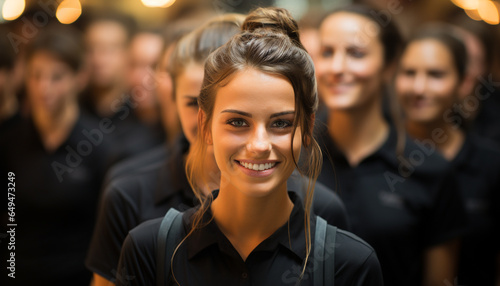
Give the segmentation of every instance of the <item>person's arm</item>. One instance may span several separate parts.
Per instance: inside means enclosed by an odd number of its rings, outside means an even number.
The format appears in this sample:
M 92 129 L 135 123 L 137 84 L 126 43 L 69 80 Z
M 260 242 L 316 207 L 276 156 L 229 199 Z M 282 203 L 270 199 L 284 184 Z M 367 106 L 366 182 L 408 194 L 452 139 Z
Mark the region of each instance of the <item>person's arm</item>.
M 156 285 L 156 239 L 158 235 L 158 230 L 163 218 L 147 221 L 130 231 L 123 244 L 118 264 L 118 271 L 116 275 L 116 286 L 131 286 Z
M 102 196 L 98 212 L 98 216 L 85 262 L 86 267 L 92 272 L 107 281 L 115 281 L 119 257 L 122 244 L 129 231 L 138 224 L 136 212 L 131 201 L 134 198 L 129 198 L 124 190 L 122 191 L 124 185 L 130 186 L 130 180 L 119 178 L 108 185 Z
M 93 276 L 93 284 L 92 282 L 91 286 L 114 286 L 116 285 L 112 282 L 103 277 L 98 274 L 94 273 Z
M 456 277 L 459 245 L 459 239 L 455 239 L 448 242 L 432 247 L 426 251 L 424 259 L 424 277 L 423 286 L 433 286 L 454 285 Z

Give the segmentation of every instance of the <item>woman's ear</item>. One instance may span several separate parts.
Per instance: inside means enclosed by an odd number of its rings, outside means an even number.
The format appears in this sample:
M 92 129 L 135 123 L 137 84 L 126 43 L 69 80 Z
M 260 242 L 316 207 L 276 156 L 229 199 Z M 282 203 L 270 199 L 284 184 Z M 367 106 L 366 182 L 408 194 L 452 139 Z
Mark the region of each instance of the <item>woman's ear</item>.
M 461 81 L 458 86 L 458 92 L 459 100 L 462 101 L 469 95 L 473 95 L 473 91 L 477 81 L 476 80 L 471 74 L 467 73 Z
M 202 128 L 201 129 L 200 135 L 204 137 L 200 139 L 202 139 L 207 143 L 205 144 L 212 145 L 213 143 L 212 136 L 210 128 L 206 128 L 207 124 L 206 126 L 205 122 L 207 119 L 206 113 L 201 109 L 199 109 L 198 114 L 198 128 Z

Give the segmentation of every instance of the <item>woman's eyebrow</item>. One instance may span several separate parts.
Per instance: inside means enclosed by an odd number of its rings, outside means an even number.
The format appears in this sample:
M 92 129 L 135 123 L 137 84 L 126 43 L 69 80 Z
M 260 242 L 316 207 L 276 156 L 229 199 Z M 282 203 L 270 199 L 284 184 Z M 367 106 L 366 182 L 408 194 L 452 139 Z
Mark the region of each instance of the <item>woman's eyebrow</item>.
M 252 118 L 252 115 L 249 113 L 243 111 L 232 109 L 227 109 L 220 112 L 223 113 L 234 113 L 251 118 Z M 289 111 L 285 111 L 277 113 L 272 114 L 270 117 L 271 118 L 277 117 L 290 114 L 294 114 L 296 112 L 293 110 Z
M 227 109 L 220 112 L 223 113 L 235 113 L 243 116 L 250 117 L 251 119 L 252 115 L 249 113 L 233 109 Z
M 290 114 L 294 114 L 296 112 L 293 110 L 289 111 L 286 111 L 273 114 L 270 117 L 272 118 L 281 116 Z

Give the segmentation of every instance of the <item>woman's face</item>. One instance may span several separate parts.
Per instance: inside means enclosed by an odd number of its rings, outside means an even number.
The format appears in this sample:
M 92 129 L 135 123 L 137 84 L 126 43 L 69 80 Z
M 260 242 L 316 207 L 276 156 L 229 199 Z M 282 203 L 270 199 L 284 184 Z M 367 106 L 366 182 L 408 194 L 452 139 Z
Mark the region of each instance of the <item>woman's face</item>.
M 198 126 L 197 125 L 198 106 L 197 99 L 198 99 L 202 84 L 204 75 L 204 70 L 202 65 L 192 63 L 186 66 L 183 72 L 176 78 L 176 102 L 177 110 L 183 131 L 189 143 L 193 144 L 197 135 Z
M 412 42 L 408 45 L 402 57 L 399 70 L 396 77 L 396 89 L 399 100 L 407 116 L 408 120 L 423 123 L 435 122 L 437 120 L 442 120 L 446 110 L 452 108 L 452 106 L 458 99 L 459 77 L 450 52 L 445 45 L 434 39 L 424 39 Z
M 291 147 L 292 137 L 292 126 L 295 119 L 295 108 L 294 91 L 288 80 L 277 76 L 264 73 L 251 68 L 248 68 L 235 74 L 228 84 L 222 87 L 217 91 L 208 141 L 213 143 L 213 148 L 216 161 L 221 173 L 221 186 L 231 184 L 231 188 L 238 190 L 249 196 L 262 197 L 277 189 L 286 189 L 286 181 L 291 174 L 295 167 L 292 156 L 299 157 L 301 145 L 301 129 L 297 128 L 293 142 L 293 148 Z
M 321 48 L 319 56 L 316 62 L 317 67 L 318 89 L 323 101 L 329 110 L 348 110 L 362 106 L 376 99 L 376 95 L 380 94 L 383 77 L 384 63 L 383 47 L 379 39 L 379 32 L 377 24 L 362 16 L 346 12 L 338 12 L 326 18 L 320 29 Z
M 27 92 L 30 103 L 33 109 L 43 110 L 48 113 L 55 114 L 61 112 L 68 103 L 75 100 L 78 92 L 80 83 L 77 74 L 66 64 L 47 52 L 37 52 L 31 58 L 28 63 L 27 74 Z

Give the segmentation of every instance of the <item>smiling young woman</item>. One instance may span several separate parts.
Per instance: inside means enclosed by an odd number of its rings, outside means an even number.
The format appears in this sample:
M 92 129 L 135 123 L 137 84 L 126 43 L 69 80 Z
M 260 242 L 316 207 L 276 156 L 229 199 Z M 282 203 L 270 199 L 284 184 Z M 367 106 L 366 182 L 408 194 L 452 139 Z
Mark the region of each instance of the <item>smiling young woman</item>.
M 464 92 L 467 64 L 466 47 L 460 38 L 449 33 L 450 27 L 443 24 L 435 24 L 418 31 L 410 40 L 404 51 L 396 79 L 396 88 L 399 100 L 405 112 L 405 123 L 410 135 L 434 148 L 447 159 L 454 168 L 454 174 L 458 182 L 458 189 L 465 202 L 468 226 L 460 247 L 458 275 L 457 281 L 458 285 L 494 285 L 499 273 L 499 262 L 500 252 L 496 246 L 499 237 L 500 217 L 498 211 L 500 182 L 498 175 L 500 171 L 500 152 L 498 146 L 457 126 L 457 122 L 452 119 L 459 115 L 449 112 L 468 94 Z M 435 130 L 443 130 L 445 140 L 438 140 L 432 135 Z
M 259 8 L 248 15 L 242 26 L 242 31 L 209 56 L 205 64 L 205 74 L 199 99 L 198 134 L 188 156 L 186 171 L 195 193 L 202 203 L 200 207 L 186 211 L 182 216 L 182 228 L 174 230 L 181 235 L 172 256 L 167 258 L 171 263 L 168 285 L 236 285 L 244 283 L 250 285 L 317 285 L 319 280 L 317 265 L 324 260 L 318 255 L 327 248 L 335 251 L 333 268 L 324 270 L 333 277 L 319 285 L 383 285 L 379 264 L 375 252 L 368 244 L 348 232 L 337 230 L 336 243 L 319 247 L 316 243 L 316 222 L 321 223 L 310 211 L 315 180 L 320 169 L 320 151 L 311 133 L 318 101 L 312 60 L 299 41 L 297 24 L 286 10 L 277 8 Z M 120 273 L 132 278 L 127 285 L 152 285 L 157 282 L 155 275 L 160 270 L 155 260 L 161 241 L 156 240 L 161 219 L 146 223 L 131 231 L 124 243 L 119 265 Z M 297 166 L 301 148 L 306 151 L 305 158 L 311 179 L 304 207 L 299 196 L 288 190 L 287 181 Z M 208 148 L 212 148 L 220 173 L 220 189 L 207 196 L 203 196 L 204 183 L 197 179 L 208 171 L 203 166 Z
M 455 268 L 458 240 L 464 222 L 462 201 L 455 188 L 449 164 L 434 152 L 422 151 L 421 145 L 406 136 L 397 117 L 387 119 L 383 112 L 383 97 L 389 93 L 388 83 L 392 80 L 403 46 L 403 41 L 394 22 L 390 21 L 381 22 L 374 8 L 361 5 L 351 5 L 331 12 L 323 21 L 320 28 L 321 51 L 317 61 L 318 89 L 328 111 L 326 126 L 316 134 L 324 155 L 323 168 L 318 180 L 339 193 L 345 202 L 348 214 L 352 222 L 352 231 L 373 246 L 381 263 L 385 285 L 440 285 L 446 280 L 452 281 L 455 276 Z

